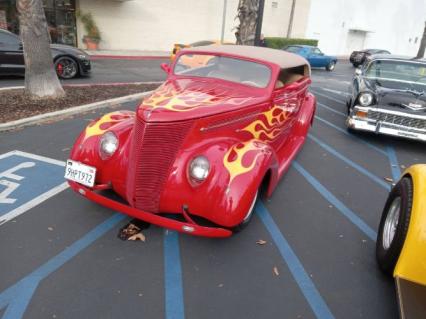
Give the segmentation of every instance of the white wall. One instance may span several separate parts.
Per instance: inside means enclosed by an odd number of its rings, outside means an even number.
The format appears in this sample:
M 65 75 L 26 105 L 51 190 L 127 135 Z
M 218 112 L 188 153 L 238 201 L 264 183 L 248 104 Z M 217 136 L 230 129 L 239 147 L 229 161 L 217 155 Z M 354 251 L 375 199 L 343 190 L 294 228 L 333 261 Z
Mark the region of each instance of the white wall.
M 363 48 L 377 48 L 386 49 L 396 54 L 413 55 L 417 52 L 426 17 L 426 0 L 359 0 L 355 1 L 345 0 L 312 0 L 307 28 L 305 37 L 319 39 L 319 47 L 328 54 L 344 55 L 349 54 L 348 35 L 351 29 L 358 29 L 370 31 L 365 33 L 365 39 Z M 418 37 L 417 43 L 414 43 L 416 37 Z
M 102 35 L 101 49 L 110 50 L 171 50 L 174 43 L 189 43 L 201 40 L 220 40 L 221 35 L 223 8 L 223 0 L 137 0 L 120 2 L 112 0 L 78 0 L 77 7 L 83 11 L 92 13 L 98 25 Z M 266 36 L 286 36 L 291 5 L 292 0 L 266 0 L 265 4 L 262 33 Z M 301 18 L 295 18 L 292 36 L 303 36 L 306 26 L 306 22 L 309 12 L 309 4 L 311 0 L 298 0 L 295 15 Z M 234 27 L 238 24 L 238 20 L 234 20 L 237 13 L 238 0 L 228 0 L 225 30 L 225 41 L 235 42 Z M 78 27 L 79 46 L 85 46 L 80 42 L 84 32 L 79 22 Z

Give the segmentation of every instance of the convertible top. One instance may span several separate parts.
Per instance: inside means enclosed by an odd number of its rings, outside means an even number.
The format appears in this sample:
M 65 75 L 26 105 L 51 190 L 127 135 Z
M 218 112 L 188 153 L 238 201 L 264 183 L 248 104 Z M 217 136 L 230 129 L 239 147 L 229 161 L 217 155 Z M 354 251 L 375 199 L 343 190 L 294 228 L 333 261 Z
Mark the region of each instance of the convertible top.
M 279 66 L 283 69 L 292 68 L 300 66 L 309 66 L 309 63 L 302 57 L 298 55 L 281 50 L 273 49 L 269 48 L 261 47 L 238 45 L 211 45 L 205 46 L 183 49 L 182 52 L 190 51 L 195 52 L 199 51 L 200 52 L 220 54 L 220 53 L 225 54 L 233 55 L 243 57 L 252 58 L 264 61 L 271 62 Z

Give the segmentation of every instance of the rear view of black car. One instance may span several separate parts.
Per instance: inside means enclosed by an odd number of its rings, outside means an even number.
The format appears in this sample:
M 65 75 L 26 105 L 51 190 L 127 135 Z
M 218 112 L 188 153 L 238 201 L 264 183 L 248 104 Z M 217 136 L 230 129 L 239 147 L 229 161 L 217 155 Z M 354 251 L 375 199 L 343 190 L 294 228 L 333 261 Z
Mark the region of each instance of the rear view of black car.
M 357 69 L 350 96 L 347 102 L 348 111 L 347 126 L 350 131 L 359 130 L 407 138 L 426 142 L 426 60 L 388 55 L 374 55 L 367 59 L 361 69 Z
M 70 46 L 55 44 L 50 45 L 55 68 L 58 76 L 63 79 L 70 79 L 80 75 L 88 75 L 91 70 L 91 64 L 89 55 L 82 50 Z M 0 30 L 0 75 L 25 75 L 25 66 L 22 43 L 17 35 L 5 30 Z
M 353 51 L 350 56 L 350 62 L 354 65 L 352 66 L 357 67 L 361 65 L 365 62 L 366 58 L 374 54 L 390 54 L 390 52 L 385 50 L 377 49 L 364 49 L 366 50 L 357 51 Z

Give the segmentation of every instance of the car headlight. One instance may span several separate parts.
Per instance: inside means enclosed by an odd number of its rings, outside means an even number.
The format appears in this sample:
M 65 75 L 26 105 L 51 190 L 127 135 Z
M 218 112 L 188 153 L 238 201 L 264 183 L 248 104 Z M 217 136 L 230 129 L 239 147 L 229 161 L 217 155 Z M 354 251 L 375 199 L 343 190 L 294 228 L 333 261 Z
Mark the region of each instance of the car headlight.
M 82 54 L 78 54 L 77 57 L 82 60 L 87 60 L 88 59 L 87 55 Z
M 102 159 L 106 159 L 110 157 L 115 153 L 118 148 L 119 144 L 119 141 L 117 137 L 113 132 L 109 131 L 105 133 L 104 133 L 100 139 L 100 155 Z
M 372 93 L 366 92 L 360 94 L 358 99 L 361 106 L 367 106 L 371 105 L 373 101 L 373 97 Z
M 189 173 L 190 177 L 194 179 L 196 181 L 201 182 L 205 180 L 208 177 L 210 169 L 210 164 L 206 157 L 202 156 L 196 156 L 191 162 L 189 166 Z

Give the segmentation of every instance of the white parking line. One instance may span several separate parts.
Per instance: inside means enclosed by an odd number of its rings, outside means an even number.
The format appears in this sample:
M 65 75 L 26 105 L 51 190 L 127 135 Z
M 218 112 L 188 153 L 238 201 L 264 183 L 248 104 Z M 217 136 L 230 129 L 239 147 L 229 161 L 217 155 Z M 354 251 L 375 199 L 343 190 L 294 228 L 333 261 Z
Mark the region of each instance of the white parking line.
M 1 216 L 0 222 L 0 226 L 13 219 L 26 212 L 36 206 L 40 204 L 50 198 L 58 194 L 68 188 L 69 186 L 67 182 L 64 182 L 58 186 L 48 191 L 26 203 L 13 210 L 6 214 Z

